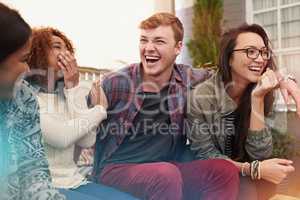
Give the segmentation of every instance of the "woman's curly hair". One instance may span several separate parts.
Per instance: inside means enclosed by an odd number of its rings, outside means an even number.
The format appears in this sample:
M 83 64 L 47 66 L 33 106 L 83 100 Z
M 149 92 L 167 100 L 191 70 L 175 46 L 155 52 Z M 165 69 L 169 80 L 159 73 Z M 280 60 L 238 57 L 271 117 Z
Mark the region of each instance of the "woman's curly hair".
M 44 27 L 42 28 L 34 28 L 32 32 L 32 45 L 31 50 L 29 55 L 28 64 L 30 67 L 30 69 L 38 69 L 47 70 L 49 66 L 48 60 L 48 56 L 51 49 L 51 42 L 52 36 L 56 36 L 60 38 L 65 42 L 67 50 L 68 49 L 73 55 L 75 50 L 72 43 L 66 36 L 66 35 L 57 29 L 50 27 Z M 35 75 L 29 79 L 37 79 L 36 81 L 40 82 L 42 78 L 41 76 L 34 78 Z

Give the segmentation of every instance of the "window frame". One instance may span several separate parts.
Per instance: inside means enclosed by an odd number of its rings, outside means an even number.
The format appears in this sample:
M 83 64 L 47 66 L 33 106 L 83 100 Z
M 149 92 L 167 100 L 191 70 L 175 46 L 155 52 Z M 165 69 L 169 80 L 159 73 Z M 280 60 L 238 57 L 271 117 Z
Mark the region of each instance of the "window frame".
M 281 18 L 282 10 L 288 8 L 297 7 L 295 6 L 300 6 L 300 2 L 293 3 L 285 5 L 281 5 L 281 0 L 277 0 L 277 5 L 273 7 L 263 9 L 255 10 L 254 12 L 253 1 L 255 0 L 245 0 L 246 12 L 246 22 L 250 24 L 255 23 L 254 20 L 254 16 L 257 14 L 266 13 L 274 11 L 277 11 L 277 35 L 278 45 L 276 49 L 272 49 L 274 53 L 277 58 L 277 65 L 279 70 L 284 70 L 283 66 L 283 57 L 285 56 L 299 54 L 300 56 L 300 45 L 297 47 L 293 47 L 283 48 L 282 45 L 282 38 L 281 29 L 282 31 L 281 23 L 282 25 Z M 284 111 L 288 110 L 287 106 L 281 106 L 283 102 L 283 99 L 281 99 L 276 103 L 278 106 L 278 110 Z M 288 109 L 293 111 L 297 110 L 294 104 Z

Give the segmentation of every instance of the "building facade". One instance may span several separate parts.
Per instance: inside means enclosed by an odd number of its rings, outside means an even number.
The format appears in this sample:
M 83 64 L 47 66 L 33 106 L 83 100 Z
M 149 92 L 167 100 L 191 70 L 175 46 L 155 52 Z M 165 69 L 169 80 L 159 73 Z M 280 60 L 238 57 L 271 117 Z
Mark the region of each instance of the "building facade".
M 272 46 L 274 51 L 274 57 L 279 70 L 285 74 L 294 74 L 296 78 L 300 82 L 300 67 L 298 67 L 300 59 L 300 0 L 223 0 L 223 29 L 225 30 L 239 25 L 245 23 L 257 23 L 264 27 L 270 37 Z M 193 8 L 194 0 L 174 0 L 176 15 L 181 19 L 184 24 L 185 30 L 184 44 L 192 37 L 192 28 Z M 180 62 L 191 64 L 191 60 L 187 48 L 185 47 L 179 59 Z M 295 110 L 294 104 L 290 104 L 289 108 L 284 105 L 282 98 L 279 98 L 277 105 L 279 110 L 286 110 L 288 109 Z
M 256 23 L 262 25 L 267 32 L 271 40 L 271 43 L 273 47 L 276 60 L 279 69 L 285 73 L 293 73 L 300 82 L 300 68 L 297 66 L 300 59 L 300 0 L 224 0 L 223 26 L 224 30 L 229 28 L 234 27 L 246 22 L 249 23 Z M 174 0 L 175 4 L 175 14 L 183 21 L 185 28 L 185 40 L 189 40 L 192 35 L 193 0 Z M 181 57 L 181 61 L 190 63 L 187 51 L 186 54 Z
M 97 80 L 100 80 L 100 75 L 102 75 L 111 71 L 112 70 L 104 69 L 100 69 L 88 67 L 79 67 L 79 71 L 80 81 L 84 81 L 91 82 L 91 83 Z

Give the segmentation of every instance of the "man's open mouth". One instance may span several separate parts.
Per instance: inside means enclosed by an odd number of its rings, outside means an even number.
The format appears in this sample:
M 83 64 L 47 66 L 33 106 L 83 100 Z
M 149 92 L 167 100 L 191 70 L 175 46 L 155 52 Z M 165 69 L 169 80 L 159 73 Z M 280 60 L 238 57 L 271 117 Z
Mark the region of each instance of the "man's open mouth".
M 158 56 L 145 56 L 147 64 L 148 63 L 154 63 L 159 61 L 160 59 L 160 57 Z

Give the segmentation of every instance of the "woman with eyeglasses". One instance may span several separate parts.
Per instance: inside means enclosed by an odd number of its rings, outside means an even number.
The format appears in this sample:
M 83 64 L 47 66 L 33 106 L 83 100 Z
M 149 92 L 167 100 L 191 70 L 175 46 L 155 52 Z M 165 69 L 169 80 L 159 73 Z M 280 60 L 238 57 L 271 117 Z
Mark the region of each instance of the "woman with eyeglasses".
M 219 58 L 219 70 L 209 79 L 203 83 L 196 86 L 191 93 L 187 112 L 189 124 L 188 136 L 191 143 L 191 148 L 198 159 L 207 159 L 218 158 L 228 160 L 235 164 L 240 171 L 241 175 L 241 190 L 240 195 L 241 199 L 268 199 L 272 194 L 275 188 L 274 186 L 282 181 L 289 173 L 295 171 L 290 160 L 276 158 L 270 159 L 272 155 L 272 137 L 270 128 L 272 122 L 270 117 L 274 98 L 274 90 L 280 86 L 280 80 L 278 77 L 267 34 L 261 26 L 255 24 L 251 25 L 244 24 L 244 25 L 231 29 L 222 36 L 221 41 L 221 48 Z

